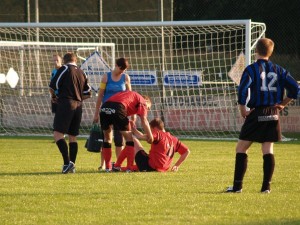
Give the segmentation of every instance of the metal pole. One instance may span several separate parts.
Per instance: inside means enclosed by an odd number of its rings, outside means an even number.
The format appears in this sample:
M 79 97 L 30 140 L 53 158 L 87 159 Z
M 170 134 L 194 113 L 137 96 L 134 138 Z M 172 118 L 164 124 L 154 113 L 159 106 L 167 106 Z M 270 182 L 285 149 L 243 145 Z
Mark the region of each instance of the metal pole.
M 164 34 L 164 28 L 165 27 L 161 26 L 161 38 L 162 36 L 161 45 L 162 48 L 161 53 L 161 60 L 162 64 L 161 68 L 162 86 L 162 101 L 161 114 L 161 118 L 165 123 L 164 112 L 164 107 L 166 95 L 165 91 L 164 82 L 163 72 L 165 71 L 165 51 Z M 164 8 L 163 5 L 163 0 L 160 0 L 160 12 L 161 22 L 165 21 L 164 20 L 163 11 Z
M 42 77 L 41 78 L 40 63 L 40 54 L 39 49 L 36 49 L 34 50 L 36 59 L 37 76 L 37 81 L 36 86 L 42 88 L 43 88 Z M 35 22 L 38 23 L 39 23 L 39 0 L 35 0 Z M 39 29 L 41 29 L 37 27 L 36 32 L 36 42 L 39 42 Z

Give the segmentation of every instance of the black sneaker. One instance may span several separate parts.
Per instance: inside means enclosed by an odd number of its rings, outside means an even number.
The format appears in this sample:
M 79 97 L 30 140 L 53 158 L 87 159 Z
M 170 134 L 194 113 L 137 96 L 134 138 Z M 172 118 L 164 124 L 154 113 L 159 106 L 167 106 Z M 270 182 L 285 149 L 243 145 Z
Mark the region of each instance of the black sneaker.
M 63 165 L 62 168 L 62 173 L 64 173 L 64 172 L 68 167 L 68 165 Z
M 71 172 L 75 171 L 75 165 L 71 160 L 67 166 L 65 164 L 63 167 L 62 173 L 65 174 L 69 172 Z
M 112 171 L 115 172 L 121 172 L 122 171 L 121 167 L 115 167 L 113 164 Z
M 234 190 L 233 186 L 228 187 L 225 191 L 225 193 L 242 193 L 242 189 L 236 190 Z
M 262 191 L 261 192 L 261 193 L 266 194 L 270 194 L 271 190 L 267 189 Z

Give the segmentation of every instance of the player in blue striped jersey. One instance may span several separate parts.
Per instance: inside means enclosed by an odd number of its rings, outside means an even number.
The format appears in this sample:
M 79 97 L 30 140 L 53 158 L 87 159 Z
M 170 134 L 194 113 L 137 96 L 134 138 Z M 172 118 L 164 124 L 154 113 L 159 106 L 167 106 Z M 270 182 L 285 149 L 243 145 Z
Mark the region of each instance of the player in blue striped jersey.
M 256 62 L 246 67 L 242 75 L 238 92 L 238 102 L 241 116 L 246 119 L 241 129 L 236 149 L 236 153 L 234 177 L 233 187 L 229 187 L 225 192 L 241 192 L 245 173 L 247 169 L 247 151 L 253 142 L 258 142 L 262 144 L 263 162 L 263 180 L 261 190 L 262 193 L 270 193 L 270 185 L 274 170 L 275 164 L 275 160 L 273 152 L 273 143 L 281 140 L 281 133 L 279 121 L 279 112 L 294 99 L 297 99 L 299 85 L 290 74 L 289 72 L 280 66 L 273 63 L 269 60 L 274 48 L 274 43 L 271 39 L 263 38 L 258 40 L 256 47 Z

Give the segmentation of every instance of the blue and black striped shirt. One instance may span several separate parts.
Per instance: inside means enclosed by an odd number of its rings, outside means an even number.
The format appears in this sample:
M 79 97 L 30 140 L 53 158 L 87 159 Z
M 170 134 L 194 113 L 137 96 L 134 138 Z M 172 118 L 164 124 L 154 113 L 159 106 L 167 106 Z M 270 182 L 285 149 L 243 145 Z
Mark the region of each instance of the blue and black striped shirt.
M 295 80 L 290 74 L 290 73 L 280 66 L 269 61 L 260 59 L 246 67 L 242 75 L 240 83 L 238 90 L 238 103 L 241 105 L 247 105 L 247 107 L 252 108 L 263 106 L 272 106 L 276 104 L 280 104 L 282 102 L 285 90 L 287 91 L 286 96 L 295 100 L 297 97 L 299 85 Z M 250 88 L 250 99 L 247 104 L 248 88 Z

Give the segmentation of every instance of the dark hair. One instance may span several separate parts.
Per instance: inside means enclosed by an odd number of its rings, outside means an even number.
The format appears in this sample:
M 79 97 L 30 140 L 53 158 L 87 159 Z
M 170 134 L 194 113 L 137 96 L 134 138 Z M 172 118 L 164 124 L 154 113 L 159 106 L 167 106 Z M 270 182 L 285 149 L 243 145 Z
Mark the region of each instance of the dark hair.
M 164 123 L 160 118 L 156 118 L 149 122 L 151 128 L 156 128 L 160 130 L 164 130 Z
M 77 57 L 75 53 L 69 52 L 65 54 L 63 58 L 64 64 L 70 63 L 71 62 L 75 62 L 77 61 Z
M 261 56 L 266 57 L 270 57 L 272 55 L 274 47 L 274 42 L 270 39 L 266 38 L 262 38 L 258 40 L 256 47 L 256 52 Z
M 129 66 L 128 60 L 124 58 L 120 58 L 116 60 L 116 65 L 122 70 L 124 70 L 128 68 Z

